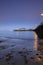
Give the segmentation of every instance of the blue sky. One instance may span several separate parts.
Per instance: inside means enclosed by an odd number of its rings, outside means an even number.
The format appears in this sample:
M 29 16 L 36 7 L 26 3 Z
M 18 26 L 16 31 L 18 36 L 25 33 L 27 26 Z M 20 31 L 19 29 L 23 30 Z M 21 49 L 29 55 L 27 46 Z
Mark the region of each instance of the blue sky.
M 25 27 L 26 28 L 34 28 L 35 27 L 43 21 L 43 17 L 40 16 L 40 13 L 43 13 L 43 0 L 0 0 L 0 30 L 11 30 L 17 28 Z

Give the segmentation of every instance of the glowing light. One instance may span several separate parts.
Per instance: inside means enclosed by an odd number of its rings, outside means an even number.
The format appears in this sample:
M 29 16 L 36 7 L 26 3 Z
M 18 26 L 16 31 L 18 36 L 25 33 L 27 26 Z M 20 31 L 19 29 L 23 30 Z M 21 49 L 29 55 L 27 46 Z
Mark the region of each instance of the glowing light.
M 34 50 L 37 50 L 38 44 L 38 38 L 36 33 L 34 31 Z
M 42 16 L 43 16 L 43 13 L 39 14 Z

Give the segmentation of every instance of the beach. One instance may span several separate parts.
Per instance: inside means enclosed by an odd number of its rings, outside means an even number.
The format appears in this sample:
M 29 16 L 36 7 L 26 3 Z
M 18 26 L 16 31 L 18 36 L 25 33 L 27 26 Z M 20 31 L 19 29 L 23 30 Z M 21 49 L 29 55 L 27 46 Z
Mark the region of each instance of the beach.
M 0 37 L 0 65 L 43 65 L 43 52 L 41 53 L 39 50 L 31 49 L 31 48 L 29 48 L 28 44 L 27 47 L 22 44 L 18 44 L 18 43 L 23 43 L 28 41 L 28 43 L 30 43 L 30 41 L 29 40 L 23 40 L 23 39 L 15 39 L 15 38 L 4 38 L 4 37 Z M 32 42 L 32 40 L 31 41 Z M 19 42 L 17 43 L 17 42 Z M 17 44 L 16 43 L 17 43 Z

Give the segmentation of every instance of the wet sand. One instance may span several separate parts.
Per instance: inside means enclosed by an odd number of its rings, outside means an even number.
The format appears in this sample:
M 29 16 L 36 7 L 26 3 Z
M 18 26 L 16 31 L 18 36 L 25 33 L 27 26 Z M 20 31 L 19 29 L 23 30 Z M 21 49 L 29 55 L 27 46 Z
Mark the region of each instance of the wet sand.
M 12 39 L 13 40 L 6 38 L 1 38 L 0 41 L 0 65 L 43 65 L 43 53 L 42 51 L 42 55 L 40 51 L 37 51 L 32 49 L 28 49 L 23 46 L 16 45 L 15 42 L 15 40 L 17 41 L 19 39 Z M 10 44 L 11 42 L 12 44 Z M 21 42 L 21 41 L 20 40 L 20 42 Z M 13 44 L 13 43 L 14 43 L 14 44 Z

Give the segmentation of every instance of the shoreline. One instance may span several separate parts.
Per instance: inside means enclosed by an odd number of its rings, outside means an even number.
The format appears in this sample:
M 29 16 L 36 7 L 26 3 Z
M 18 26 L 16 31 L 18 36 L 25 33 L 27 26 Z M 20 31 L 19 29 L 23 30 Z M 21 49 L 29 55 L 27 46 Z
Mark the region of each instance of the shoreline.
M 18 43 L 21 42 L 19 43 L 23 42 L 24 44 L 26 42 L 27 43 L 26 41 L 27 41 L 26 39 L 24 42 L 23 41 L 23 40 L 19 40 L 15 39 L 17 40 L 13 39 L 5 38 L 1 38 L 1 40 L 6 40 L 1 42 L 0 43 L 0 65 L 43 65 L 43 54 L 41 54 L 41 52 L 37 50 L 26 48 L 28 47 L 21 45 L 15 43 L 18 42 Z M 28 40 L 29 42 L 27 42 L 29 43 L 31 42 Z

